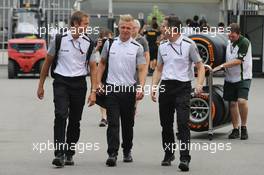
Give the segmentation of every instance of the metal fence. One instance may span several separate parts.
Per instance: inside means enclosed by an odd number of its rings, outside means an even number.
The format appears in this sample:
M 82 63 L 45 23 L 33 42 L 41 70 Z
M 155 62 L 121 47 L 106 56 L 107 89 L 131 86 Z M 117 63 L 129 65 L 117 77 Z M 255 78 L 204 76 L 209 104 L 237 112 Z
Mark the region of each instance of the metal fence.
M 24 0 L 24 3 L 31 3 L 35 4 L 39 1 L 41 7 L 44 13 L 46 26 L 46 31 L 50 34 L 47 39 L 49 43 L 51 32 L 50 28 L 55 28 L 68 26 L 69 19 L 71 14 L 73 10 L 72 8 L 74 4 L 75 0 Z M 0 0 L 0 65 L 4 65 L 7 64 L 8 60 L 7 51 L 7 45 L 9 38 L 10 40 L 12 35 L 10 28 L 11 24 L 11 21 L 12 9 L 20 7 L 21 0 Z
M 43 1 L 43 2 L 42 6 L 44 7 L 46 19 L 45 20 L 47 24 L 47 31 L 49 35 L 48 40 L 48 44 L 51 38 L 52 32 L 51 28 L 55 28 L 57 29 L 61 27 L 66 27 L 69 25 L 69 21 L 71 14 L 73 10 L 72 8 L 74 3 L 74 0 L 52 0 L 48 1 Z
M 6 52 L 8 37 L 8 28 L 10 21 L 8 19 L 10 11 L 10 7 L 11 9 L 13 4 L 11 1 L 7 0 L 0 0 L 0 35 L 0 64 L 7 64 L 7 52 Z

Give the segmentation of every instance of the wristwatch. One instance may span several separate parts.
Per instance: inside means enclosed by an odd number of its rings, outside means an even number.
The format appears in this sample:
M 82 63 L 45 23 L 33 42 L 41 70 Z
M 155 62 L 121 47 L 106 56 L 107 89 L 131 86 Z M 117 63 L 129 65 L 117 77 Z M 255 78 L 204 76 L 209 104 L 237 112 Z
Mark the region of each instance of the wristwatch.
M 225 70 L 225 66 L 224 68 L 223 64 L 221 64 L 220 67 L 222 70 Z

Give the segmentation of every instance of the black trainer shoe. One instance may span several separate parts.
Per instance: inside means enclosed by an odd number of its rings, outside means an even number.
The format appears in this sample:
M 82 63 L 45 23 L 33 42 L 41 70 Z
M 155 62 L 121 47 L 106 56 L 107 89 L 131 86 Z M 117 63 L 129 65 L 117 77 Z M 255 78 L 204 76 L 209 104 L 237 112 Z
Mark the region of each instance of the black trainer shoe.
M 71 156 L 66 156 L 65 163 L 65 165 L 69 165 L 70 166 L 74 165 L 73 157 Z
M 239 135 L 239 129 L 234 128 L 231 133 L 228 137 L 230 139 L 235 139 L 239 138 L 240 133 Z
M 248 135 L 247 128 L 246 126 L 241 126 L 241 135 L 240 139 L 243 140 L 247 140 L 248 139 Z
M 57 156 L 53 159 L 52 164 L 56 166 L 57 167 L 64 167 L 65 164 L 64 159 L 64 155 L 60 155 L 62 156 Z
M 106 162 L 106 165 L 110 167 L 112 167 L 116 166 L 117 157 L 115 156 L 109 156 Z
M 189 171 L 189 161 L 185 160 L 187 161 L 180 161 L 180 163 L 178 167 L 181 171 Z
M 163 161 L 162 159 L 161 166 L 171 166 L 171 162 L 176 159 L 175 158 L 174 154 L 165 154 L 164 159 Z
M 123 158 L 123 162 L 130 163 L 128 162 L 133 162 L 133 159 L 131 155 L 131 152 L 127 153 L 124 153 Z
M 108 124 L 106 119 L 102 119 L 99 124 L 99 127 L 104 127 Z

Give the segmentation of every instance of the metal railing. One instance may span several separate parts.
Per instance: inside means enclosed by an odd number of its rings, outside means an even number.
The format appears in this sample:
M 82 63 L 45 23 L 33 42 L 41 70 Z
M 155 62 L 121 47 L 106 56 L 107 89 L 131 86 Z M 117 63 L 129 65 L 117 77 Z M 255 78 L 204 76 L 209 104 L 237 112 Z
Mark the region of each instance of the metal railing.
M 1 1 L 0 2 L 0 12 L 1 16 L 0 21 L 0 64 L 7 64 L 7 59 L 5 59 L 7 56 L 7 51 L 6 53 L 8 39 L 9 39 L 8 31 L 8 27 L 10 23 L 10 21 L 8 19 L 10 8 L 12 4 L 11 1 L 7 0 L 3 0 Z
M 51 34 L 49 29 L 51 28 L 55 28 L 68 26 L 70 16 L 73 10 L 72 8 L 75 0 L 40 0 L 40 6 L 45 14 L 45 21 L 47 29 L 48 34 Z M 0 0 L 0 65 L 4 65 L 7 64 L 8 60 L 7 51 L 7 44 L 9 39 L 11 39 L 12 35 L 10 28 L 11 27 L 12 9 L 20 7 L 20 0 Z M 31 3 L 35 4 L 37 0 L 24 0 L 24 3 Z M 49 43 L 50 38 L 50 35 L 46 38 Z
M 209 72 L 208 78 L 207 76 L 206 79 L 206 84 L 208 85 L 209 89 L 209 114 L 208 121 L 209 119 L 208 124 L 209 122 L 208 131 L 208 139 L 211 140 L 213 139 L 213 130 L 214 130 L 213 126 L 212 109 L 212 103 L 213 101 L 212 96 L 213 90 L 212 85 L 213 87 L 213 70 L 211 66 L 209 65 L 205 65 L 205 67 Z

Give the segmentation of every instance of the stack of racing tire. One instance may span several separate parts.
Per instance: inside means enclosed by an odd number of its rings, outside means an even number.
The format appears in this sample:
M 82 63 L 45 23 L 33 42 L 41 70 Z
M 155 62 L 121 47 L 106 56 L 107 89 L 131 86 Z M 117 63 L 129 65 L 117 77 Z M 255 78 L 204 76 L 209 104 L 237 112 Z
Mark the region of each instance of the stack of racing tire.
M 209 126 L 209 117 L 210 112 L 209 103 L 209 87 L 205 86 L 203 89 L 204 92 L 200 95 L 195 95 L 193 92 L 191 97 L 190 106 L 191 110 L 190 111 L 190 115 L 189 126 L 192 131 L 200 132 L 205 131 L 207 131 Z M 212 110 L 211 115 L 213 123 L 213 127 L 216 128 L 224 126 L 231 123 L 231 117 L 229 111 L 229 106 L 228 102 L 223 99 L 223 85 L 213 85 L 212 90 Z
M 225 58 L 226 48 L 228 41 L 226 34 L 218 34 L 214 35 L 206 34 L 197 34 L 188 36 L 196 43 L 199 53 L 205 64 L 209 65 L 213 68 L 225 62 Z M 197 132 L 208 131 L 209 127 L 210 108 L 209 107 L 209 87 L 205 85 L 204 89 L 204 93 L 201 95 L 196 95 L 192 93 L 191 101 L 190 104 L 191 108 L 189 124 L 191 130 Z M 223 96 L 223 85 L 212 85 L 212 108 L 211 115 L 213 123 L 213 128 L 223 127 L 224 126 L 231 123 L 231 117 L 229 111 L 229 106 L 228 102 L 224 101 Z
M 226 47 L 228 43 L 228 39 L 226 34 L 222 33 L 224 34 L 200 34 L 190 35 L 189 38 L 193 40 L 196 43 L 199 53 L 205 64 L 209 65 L 213 68 L 225 62 Z

